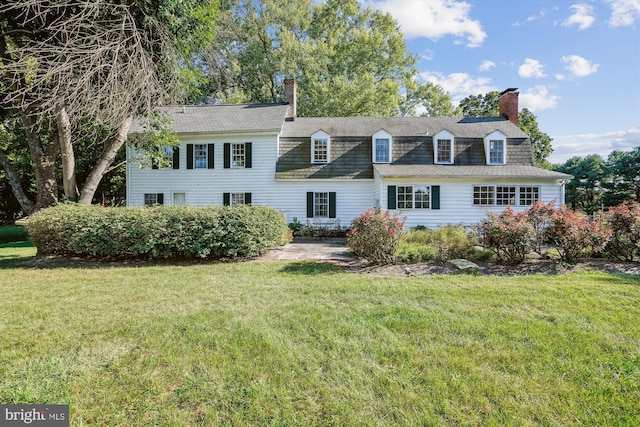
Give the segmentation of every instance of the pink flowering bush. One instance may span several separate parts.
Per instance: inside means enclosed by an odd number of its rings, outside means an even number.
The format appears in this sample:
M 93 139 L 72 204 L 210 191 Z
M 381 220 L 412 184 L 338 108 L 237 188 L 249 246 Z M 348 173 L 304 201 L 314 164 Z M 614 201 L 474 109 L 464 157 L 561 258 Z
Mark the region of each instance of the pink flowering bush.
M 622 204 L 607 211 L 604 218 L 608 227 L 612 230 L 611 237 L 606 247 L 607 252 L 612 256 L 625 261 L 633 261 L 635 256 L 640 258 L 640 204 L 635 202 L 626 204 Z
M 534 229 L 530 222 L 528 221 L 526 213 L 516 213 L 512 208 L 508 208 L 500 213 L 489 213 L 487 217 L 480 222 L 477 227 L 480 239 L 484 246 L 494 252 L 500 261 L 506 264 L 515 265 L 522 263 L 531 250 L 533 239 L 535 234 Z
M 586 214 L 571 210 L 557 210 L 551 217 L 549 225 L 545 230 L 545 235 L 549 241 L 555 245 L 563 261 L 573 264 L 577 263 L 593 253 L 602 251 L 605 247 L 611 236 L 612 230 L 607 228 L 602 220 L 598 218 L 590 219 Z
M 365 259 L 371 263 L 378 264 L 389 264 L 396 262 L 396 251 L 398 242 L 403 232 L 405 220 L 387 211 L 383 213 L 378 209 L 370 209 L 352 221 L 347 240 L 347 245 L 357 256 Z

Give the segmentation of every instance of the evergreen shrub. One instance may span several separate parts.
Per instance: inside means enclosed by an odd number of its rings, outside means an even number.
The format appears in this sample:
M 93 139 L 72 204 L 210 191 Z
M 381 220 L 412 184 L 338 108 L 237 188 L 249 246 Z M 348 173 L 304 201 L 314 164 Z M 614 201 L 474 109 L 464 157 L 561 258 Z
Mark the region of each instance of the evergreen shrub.
M 262 206 L 208 207 L 204 208 L 161 206 L 141 208 L 109 208 L 71 204 L 60 204 L 54 207 L 45 209 L 32 216 L 25 224 L 30 237 L 41 255 L 59 255 L 103 259 L 143 258 L 147 259 L 168 258 L 206 258 L 251 257 L 261 255 L 270 249 L 284 244 L 290 235 L 284 214 L 274 209 Z

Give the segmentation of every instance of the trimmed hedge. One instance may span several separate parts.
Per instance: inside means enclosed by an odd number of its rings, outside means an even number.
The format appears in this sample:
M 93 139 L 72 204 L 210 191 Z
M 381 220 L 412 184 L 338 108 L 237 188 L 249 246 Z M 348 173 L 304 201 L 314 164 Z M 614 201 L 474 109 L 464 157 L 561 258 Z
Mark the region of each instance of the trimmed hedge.
M 101 259 L 144 258 L 148 259 L 167 258 L 210 258 L 249 257 L 258 256 L 273 248 L 284 244 L 288 235 L 288 228 L 285 217 L 282 213 L 272 208 L 260 206 L 211 207 L 203 208 L 162 206 L 142 208 L 109 208 L 71 204 L 62 204 L 45 209 L 32 216 L 26 223 L 27 230 L 40 255 L 59 255 Z

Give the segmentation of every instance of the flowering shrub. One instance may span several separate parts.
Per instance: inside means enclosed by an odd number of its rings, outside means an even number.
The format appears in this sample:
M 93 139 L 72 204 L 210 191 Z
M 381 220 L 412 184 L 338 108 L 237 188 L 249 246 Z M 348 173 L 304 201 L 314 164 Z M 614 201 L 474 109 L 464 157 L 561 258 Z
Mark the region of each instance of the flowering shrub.
M 546 238 L 555 245 L 563 261 L 574 264 L 580 261 L 594 252 L 602 251 L 606 245 L 612 233 L 612 230 L 606 228 L 604 222 L 598 218 L 591 219 L 583 213 L 570 210 L 559 210 L 552 214 L 550 223 L 545 232 Z
M 619 259 L 633 262 L 634 256 L 640 257 L 640 204 L 636 203 L 627 203 L 610 209 L 605 215 L 605 220 L 608 227 L 612 229 L 612 233 L 611 237 L 605 249 L 613 256 Z
M 542 255 L 542 244 L 544 241 L 544 231 L 549 224 L 552 216 L 557 210 L 555 207 L 554 202 L 550 202 L 546 204 L 538 200 L 525 211 L 528 220 L 532 226 L 534 231 L 534 239 L 532 247 L 535 252 Z
M 484 246 L 493 251 L 501 262 L 511 265 L 521 264 L 525 259 L 526 255 L 530 252 L 533 239 L 535 233 L 532 225 L 527 219 L 526 213 L 516 213 L 512 208 L 508 208 L 501 213 L 489 213 L 487 217 L 481 221 L 477 227 L 479 235 Z
M 356 255 L 367 260 L 371 263 L 380 264 L 387 264 L 396 262 L 396 251 L 398 241 L 403 231 L 405 220 L 395 215 L 391 215 L 389 211 L 383 213 L 378 209 L 370 209 L 353 220 L 348 234 L 347 245 Z

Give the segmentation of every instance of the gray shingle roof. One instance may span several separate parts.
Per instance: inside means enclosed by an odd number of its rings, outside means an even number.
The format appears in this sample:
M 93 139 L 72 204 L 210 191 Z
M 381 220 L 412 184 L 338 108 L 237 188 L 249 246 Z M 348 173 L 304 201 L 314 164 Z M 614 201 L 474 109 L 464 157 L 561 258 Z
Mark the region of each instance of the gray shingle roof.
M 526 134 L 505 118 L 460 118 L 438 117 L 351 117 L 309 118 L 301 117 L 284 124 L 282 131 L 282 137 L 307 137 L 319 130 L 323 130 L 333 137 L 348 136 L 370 136 L 379 130 L 383 129 L 394 136 L 408 136 L 423 135 L 432 136 L 445 129 L 452 133 L 458 138 L 481 138 L 496 130 L 501 131 L 507 138 L 528 138 Z
M 162 111 L 167 112 L 173 119 L 172 127 L 176 133 L 216 133 L 239 132 L 272 131 L 279 132 L 283 124 L 288 105 L 284 104 L 243 104 L 231 105 L 224 104 L 220 105 L 192 106 L 176 106 L 158 107 Z M 139 121 L 135 121 L 130 128 L 130 133 L 142 132 L 144 129 Z
M 375 164 L 374 169 L 382 176 L 388 178 L 413 177 L 450 178 L 535 178 L 562 179 L 569 179 L 573 178 L 571 175 L 539 168 L 533 166 L 521 165 L 496 165 L 474 166 L 448 165 L 399 165 Z

